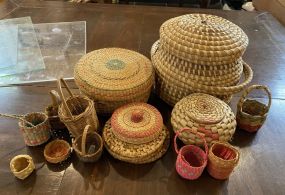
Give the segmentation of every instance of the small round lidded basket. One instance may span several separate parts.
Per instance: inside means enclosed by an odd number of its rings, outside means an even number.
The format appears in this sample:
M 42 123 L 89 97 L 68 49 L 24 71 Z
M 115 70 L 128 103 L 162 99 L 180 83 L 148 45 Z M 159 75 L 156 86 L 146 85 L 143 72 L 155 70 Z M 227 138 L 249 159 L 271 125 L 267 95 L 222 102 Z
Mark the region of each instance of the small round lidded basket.
M 237 123 L 239 128 L 249 132 L 255 132 L 259 130 L 264 123 L 267 117 L 271 104 L 271 95 L 270 91 L 266 86 L 260 85 L 252 85 L 245 90 L 237 105 Z M 266 105 L 256 100 L 246 98 L 246 96 L 253 90 L 261 90 L 265 91 L 268 97 L 268 105 Z
M 35 168 L 34 161 L 33 163 L 32 157 L 31 157 L 28 155 L 16 155 L 10 162 L 10 168 L 12 172 L 17 178 L 22 179 L 22 180 L 26 178 L 32 173 Z
M 182 128 L 187 127 L 191 129 L 192 131 L 197 132 L 204 134 L 208 145 L 213 141 L 227 141 L 231 140 L 236 128 L 236 123 L 235 116 L 230 107 L 226 103 L 219 99 L 213 96 L 206 94 L 198 93 L 194 93 L 184 98 L 177 103 L 174 108 L 171 115 L 171 123 L 175 132 Z M 186 144 L 194 144 L 199 145 L 200 141 L 199 138 L 197 139 L 196 135 L 190 132 L 184 132 L 179 135 L 179 138 Z

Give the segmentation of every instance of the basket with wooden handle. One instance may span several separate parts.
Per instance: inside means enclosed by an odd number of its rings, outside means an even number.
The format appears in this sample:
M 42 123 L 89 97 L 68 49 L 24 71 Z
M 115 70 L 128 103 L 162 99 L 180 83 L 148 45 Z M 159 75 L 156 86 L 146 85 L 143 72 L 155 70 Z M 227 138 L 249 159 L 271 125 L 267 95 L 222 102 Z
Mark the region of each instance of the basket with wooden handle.
M 267 86 L 261 85 L 252 85 L 245 90 L 237 105 L 237 113 L 236 117 L 237 121 L 237 124 L 239 128 L 249 132 L 255 132 L 259 130 L 264 123 L 267 117 L 271 104 L 271 95 L 270 91 Z M 246 98 L 248 95 L 252 90 L 261 90 L 265 91 L 269 99 L 267 105 L 264 104 L 254 99 L 250 99 Z

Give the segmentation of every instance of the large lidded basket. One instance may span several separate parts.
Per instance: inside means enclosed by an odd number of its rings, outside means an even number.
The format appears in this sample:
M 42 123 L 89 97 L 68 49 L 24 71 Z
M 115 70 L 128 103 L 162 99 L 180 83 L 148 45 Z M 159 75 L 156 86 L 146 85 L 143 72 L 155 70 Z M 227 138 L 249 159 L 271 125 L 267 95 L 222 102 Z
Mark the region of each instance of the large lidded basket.
M 248 44 L 248 38 L 241 28 L 226 19 L 217 16 L 202 14 L 189 14 L 167 20 L 160 28 L 160 40 L 155 42 L 151 50 L 151 58 L 157 75 L 155 88 L 158 95 L 169 104 L 173 105 L 185 96 L 195 92 L 211 94 L 227 102 L 230 101 L 232 94 L 242 91 L 245 87 L 252 79 L 253 73 L 250 67 L 241 58 Z M 244 73 L 244 79 L 240 84 L 240 78 Z
M 158 159 L 167 151 L 169 144 L 169 134 L 168 130 L 164 127 L 162 117 L 158 110 L 152 106 L 148 104 L 144 103 L 132 103 L 121 107 L 116 110 L 113 114 L 111 118 L 106 124 L 103 131 L 103 138 L 105 147 L 110 154 L 115 158 L 123 161 L 136 164 L 140 164 L 152 162 Z
M 106 48 L 104 49 L 100 49 L 89 53 L 82 57 L 75 67 L 74 75 L 76 84 L 82 92 L 95 101 L 95 106 L 98 113 L 103 114 L 110 114 L 117 108 L 127 103 L 136 102 L 147 102 L 149 97 L 154 80 L 154 72 L 150 60 L 144 56 L 136 52 L 129 50 L 118 48 Z
M 230 107 L 226 103 L 215 97 L 207 94 L 198 93 L 194 93 L 184 98 L 177 103 L 174 108 L 171 115 L 171 123 L 175 132 L 185 127 L 191 128 L 190 129 L 195 132 L 199 132 L 205 135 L 205 139 L 209 145 L 213 141 L 227 141 L 231 140 L 236 128 L 236 123 L 235 116 Z M 179 138 L 186 144 L 194 144 L 198 145 L 202 142 L 196 135 L 190 132 L 184 132 L 179 135 Z

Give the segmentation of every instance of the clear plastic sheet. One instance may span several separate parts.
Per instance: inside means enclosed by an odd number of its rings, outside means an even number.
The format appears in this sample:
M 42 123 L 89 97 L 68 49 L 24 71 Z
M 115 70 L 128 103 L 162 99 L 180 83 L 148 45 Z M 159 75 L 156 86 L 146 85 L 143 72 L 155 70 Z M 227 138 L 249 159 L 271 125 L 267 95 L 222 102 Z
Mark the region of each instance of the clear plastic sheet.
M 4 79 L 0 77 L 0 84 L 4 85 L 7 84 L 19 84 L 39 82 L 48 81 L 54 80 L 61 77 L 69 78 L 73 78 L 73 74 L 74 66 L 77 62 L 86 52 L 86 21 L 79 21 L 77 22 L 47 23 L 39 24 L 34 24 L 34 29 L 38 42 L 41 52 L 43 60 L 45 65 L 45 69 L 40 70 L 36 71 L 32 71 L 22 74 L 12 75 Z

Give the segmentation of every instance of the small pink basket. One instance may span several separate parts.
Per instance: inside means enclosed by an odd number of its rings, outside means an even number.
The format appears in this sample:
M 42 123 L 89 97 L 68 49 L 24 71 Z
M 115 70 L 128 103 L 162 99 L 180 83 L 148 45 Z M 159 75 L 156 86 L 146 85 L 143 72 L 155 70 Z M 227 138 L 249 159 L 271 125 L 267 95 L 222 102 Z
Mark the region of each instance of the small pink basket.
M 207 164 L 208 156 L 208 146 L 205 139 L 201 134 L 197 133 L 196 133 L 192 130 L 188 128 L 184 128 L 176 132 L 176 134 L 174 138 L 174 145 L 176 153 L 178 154 L 176 162 L 176 170 L 180 176 L 184 178 L 189 180 L 193 180 L 199 178 Z M 190 131 L 202 139 L 204 145 L 205 151 L 203 151 L 200 147 L 193 145 L 187 145 L 183 146 L 179 151 L 178 148 L 177 143 L 176 141 L 178 136 L 185 131 Z

